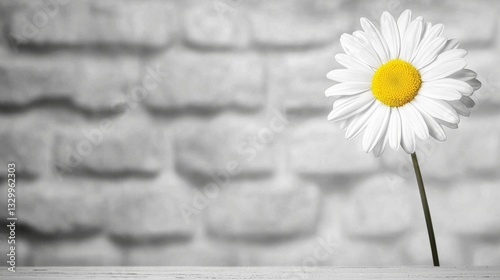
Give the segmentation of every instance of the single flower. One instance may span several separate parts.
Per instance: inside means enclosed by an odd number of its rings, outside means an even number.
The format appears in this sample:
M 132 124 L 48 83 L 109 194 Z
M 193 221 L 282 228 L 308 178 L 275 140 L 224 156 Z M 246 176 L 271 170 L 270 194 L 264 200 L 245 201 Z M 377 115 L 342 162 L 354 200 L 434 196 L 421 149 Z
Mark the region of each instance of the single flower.
M 443 126 L 456 129 L 460 120 L 459 115 L 469 116 L 469 109 L 475 105 L 471 97 L 474 91 L 480 88 L 481 84 L 477 79 L 474 71 L 466 69 L 466 51 L 458 48 L 459 42 L 454 39 L 448 39 L 442 35 L 444 27 L 441 23 L 435 25 L 424 21 L 422 17 L 411 20 L 411 10 L 407 10 L 402 13 L 397 22 L 389 12 L 384 12 L 381 17 L 380 30 L 366 18 L 361 18 L 362 31 L 356 31 L 352 34 L 343 34 L 339 40 L 345 53 L 337 54 L 334 58 L 347 69 L 337 69 L 328 73 L 326 77 L 339 83 L 326 90 L 326 96 L 338 97 L 334 102 L 332 111 L 327 120 L 339 121 L 347 139 L 351 139 L 364 131 L 363 140 L 363 149 L 378 156 L 382 154 L 387 143 L 396 151 L 401 146 L 408 154 L 415 153 L 417 137 L 425 141 L 430 136 L 440 141 L 447 140 Z

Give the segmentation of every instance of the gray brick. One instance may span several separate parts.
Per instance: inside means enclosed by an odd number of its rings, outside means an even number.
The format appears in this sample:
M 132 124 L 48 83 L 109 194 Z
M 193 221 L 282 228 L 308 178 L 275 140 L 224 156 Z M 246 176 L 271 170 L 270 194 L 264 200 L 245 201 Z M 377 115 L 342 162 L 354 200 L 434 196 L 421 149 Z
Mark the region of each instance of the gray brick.
M 254 33 L 254 39 L 257 45 L 272 47 L 304 47 L 328 44 L 337 39 L 344 32 L 350 30 L 355 19 L 348 14 L 348 1 L 340 1 L 339 8 L 317 1 L 311 2 L 291 1 L 258 1 L 257 5 L 253 3 L 250 12 L 250 19 Z M 345 7 L 343 3 L 347 4 Z
M 293 131 L 290 137 L 291 142 L 290 155 L 290 164 L 296 172 L 307 175 L 323 176 L 327 176 L 343 174 L 369 174 L 373 172 L 377 169 L 379 160 L 372 155 L 364 152 L 361 147 L 360 139 L 350 140 L 346 140 L 338 124 L 333 124 L 327 121 L 325 116 L 324 118 L 314 119 L 298 123 L 293 127 Z
M 54 161 L 54 165 L 62 176 L 70 174 L 81 174 L 87 172 L 104 176 L 122 175 L 133 174 L 151 175 L 158 172 L 164 154 L 160 144 L 163 138 L 163 134 L 142 122 L 127 120 L 122 121 L 117 117 L 116 119 L 104 119 L 93 125 L 87 125 L 60 132 L 56 137 Z
M 37 232 L 49 235 L 61 234 L 65 235 L 94 232 L 101 229 L 103 221 L 102 216 L 104 203 L 104 199 L 101 192 L 91 188 L 83 187 L 79 188 L 77 182 L 65 181 L 59 185 L 59 181 L 45 181 L 29 187 L 21 188 L 17 188 L 17 214 L 20 222 L 19 223 L 33 229 Z
M 478 46 L 491 43 L 495 34 L 498 21 L 496 16 L 499 10 L 497 5 L 490 1 L 484 0 L 473 2 L 457 2 L 448 0 L 443 2 L 433 10 L 428 7 L 435 4 L 430 1 L 425 5 L 420 8 L 415 10 L 415 15 L 422 15 L 428 20 L 434 23 L 443 23 L 445 26 L 445 36 L 451 38 L 457 38 L 465 47 L 472 46 Z M 447 11 L 445 14 L 441 11 Z M 486 10 L 484 7 L 488 7 Z
M 222 115 L 207 123 L 203 122 L 183 122 L 178 124 L 176 131 L 175 149 L 176 153 L 176 165 L 180 171 L 189 174 L 193 173 L 205 176 L 225 176 L 231 178 L 241 175 L 270 174 L 275 168 L 276 163 L 275 156 L 275 140 L 287 124 L 280 113 L 276 113 L 267 117 L 250 118 L 234 114 Z
M 306 185 L 272 186 L 272 182 L 243 183 L 228 189 L 226 193 L 221 194 L 208 208 L 207 222 L 208 229 L 213 235 L 231 238 L 266 239 L 281 237 L 291 237 L 299 235 L 312 234 L 315 230 L 319 210 L 318 206 L 320 202 L 319 193 L 315 187 Z
M 151 93 L 147 100 L 147 104 L 152 108 L 158 110 L 175 110 L 196 109 L 200 111 L 211 111 L 229 108 L 235 108 L 247 110 L 254 110 L 263 106 L 265 99 L 265 93 L 263 88 L 264 78 L 262 60 L 257 55 L 246 53 L 198 53 L 186 51 L 170 51 L 163 57 L 156 60 L 153 64 L 159 64 L 164 71 L 169 74 L 165 82 L 160 83 L 159 87 Z
M 407 182 L 403 182 L 399 185 L 391 185 L 384 176 L 380 175 L 369 179 L 362 183 L 351 197 L 342 219 L 344 228 L 351 236 L 367 238 L 377 237 L 382 238 L 390 236 L 395 238 L 407 232 L 413 228 L 413 221 L 415 216 L 416 202 L 418 202 L 418 198 L 413 196 L 415 192 L 410 193 L 406 187 Z
M 0 84 L 3 89 L 3 93 L 0 97 L 0 105 L 11 105 L 22 106 L 31 104 L 37 101 L 57 101 L 64 100 L 75 103 L 82 108 L 91 111 L 117 110 L 118 106 L 133 101 L 136 94 L 141 98 L 145 90 L 141 80 L 148 76 L 148 72 L 144 69 L 144 77 L 139 78 L 140 68 L 139 61 L 117 55 L 92 57 L 84 55 L 73 56 L 62 54 L 58 56 L 50 55 L 40 57 L 22 54 L 0 61 Z
M 487 236 L 497 237 L 500 230 L 500 221 L 497 214 L 500 213 L 500 207 L 497 200 L 500 196 L 500 190 L 498 187 L 498 180 L 484 181 L 486 180 L 465 180 L 461 182 L 457 182 L 450 187 L 447 204 L 444 210 L 448 218 L 444 223 L 447 228 L 456 233 L 468 236 L 474 236 L 478 237 Z
M 51 56 L 41 57 L 37 57 L 29 55 L 21 55 L 10 58 L 3 58 L 0 62 L 0 85 L 2 89 L 2 93 L 0 96 L 0 105 L 25 105 L 37 100 L 50 99 L 71 99 L 76 90 L 76 67 L 67 59 L 61 58 L 55 59 Z
M 135 109 L 144 99 L 149 93 L 141 80 L 148 76 L 147 71 L 142 69 L 137 59 L 116 55 L 107 55 L 105 56 L 85 56 L 77 57 L 73 59 L 78 68 L 77 94 L 74 98 L 75 103 L 80 107 L 90 111 L 112 111 L 117 112 L 124 107 L 128 109 Z M 140 73 L 144 71 L 144 76 L 140 77 Z
M 459 160 L 463 162 L 465 171 L 470 175 L 475 174 L 494 174 L 500 167 L 500 159 L 498 156 L 500 153 L 500 117 L 486 118 L 476 117 L 472 116 L 471 119 L 463 122 L 462 131 L 459 127 L 460 139 L 460 144 L 454 147 L 456 151 L 461 150 L 460 154 L 460 158 L 452 158 L 452 151 L 447 151 L 451 159 Z
M 170 243 L 151 245 L 147 245 L 132 249 L 127 256 L 127 265 L 142 266 L 232 266 L 236 265 L 235 254 L 232 249 L 232 246 L 224 244 L 213 244 L 202 242 L 196 242 L 187 244 L 183 243 L 174 244 Z
M 373 242 L 373 240 L 351 240 L 347 239 L 343 244 L 333 255 L 329 262 L 325 262 L 325 265 L 330 265 L 346 267 L 349 266 L 382 267 L 393 266 L 402 266 L 407 264 L 407 262 L 403 256 L 402 248 L 407 245 L 400 242 L 396 239 L 391 239 L 389 243 L 379 242 Z
M 22 1 L 12 7 L 9 23 L 8 33 L 18 44 L 39 45 L 73 46 L 92 45 L 118 45 L 156 47 L 164 46 L 172 42 L 176 25 L 175 10 L 171 2 L 151 0 L 146 1 L 130 0 L 124 2 L 116 0 L 102 2 L 89 0 L 83 1 L 39 1 Z
M 50 155 L 50 147 L 52 140 L 52 136 L 45 125 L 39 123 L 32 120 L 22 119 L 16 120 L 6 117 L 3 121 L 4 126 L 11 128 L 0 131 L 0 164 L 5 167 L 0 171 L 0 176 L 5 177 L 7 174 L 7 164 L 14 162 L 17 176 L 22 176 L 35 177 L 41 175 L 46 171 L 46 167 L 49 161 Z
M 253 243 L 240 246 L 237 249 L 237 256 L 238 266 L 300 266 L 311 257 L 314 257 L 315 253 L 321 245 L 312 238 L 303 239 L 286 242 L 279 242 L 270 247 L 267 243 L 261 244 L 257 244 Z M 327 252 L 321 250 L 320 254 L 326 254 Z
M 117 246 L 104 237 L 98 236 L 82 239 L 61 239 L 43 242 L 39 242 L 33 251 L 33 258 L 34 266 L 118 266 L 123 264 L 121 252 Z
M 186 39 L 189 44 L 200 47 L 219 48 L 224 48 L 243 47 L 248 45 L 250 33 L 248 20 L 246 10 L 240 8 L 239 1 L 229 0 L 231 1 L 221 1 L 221 0 L 209 2 L 199 1 L 192 1 L 192 4 L 187 7 L 184 13 L 184 21 L 183 23 Z
M 334 59 L 335 54 L 339 52 L 339 47 L 334 45 L 317 50 L 297 53 L 293 52 L 281 55 L 277 55 L 269 60 L 269 92 L 274 95 L 282 97 L 285 108 L 288 113 L 300 113 L 304 112 L 317 114 L 320 113 L 327 115 L 329 111 L 332 107 L 333 101 L 325 97 L 324 93 L 326 89 L 335 84 L 326 78 L 326 73 L 341 66 Z
M 478 266 L 496 266 L 500 265 L 500 245 L 497 241 L 496 243 L 492 243 L 482 244 L 476 247 L 473 254 L 473 265 Z
M 138 185 L 118 190 L 114 190 L 109 193 L 109 201 L 107 215 L 107 232 L 116 239 L 126 241 L 136 241 L 161 240 L 169 238 L 188 238 L 193 234 L 194 228 L 194 224 L 193 220 L 186 220 L 181 207 L 184 204 L 189 203 L 191 196 L 188 192 L 187 186 L 177 183 L 150 183 L 152 187 L 144 188 L 140 189 Z

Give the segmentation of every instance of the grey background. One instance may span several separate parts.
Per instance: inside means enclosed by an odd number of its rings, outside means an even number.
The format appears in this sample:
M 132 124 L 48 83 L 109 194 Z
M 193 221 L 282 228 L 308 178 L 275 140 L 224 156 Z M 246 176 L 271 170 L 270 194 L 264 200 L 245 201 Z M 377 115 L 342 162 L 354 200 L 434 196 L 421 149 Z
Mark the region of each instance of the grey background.
M 8 161 L 17 165 L 17 265 L 193 265 L 248 266 L 291 265 L 310 267 L 326 265 L 367 266 L 432 265 L 418 191 L 408 156 L 402 152 L 387 151 L 380 159 L 364 153 L 358 140 L 346 141 L 338 125 L 325 121 L 333 101 L 324 97 L 324 90 L 333 84 L 324 77 L 328 71 L 340 66 L 334 61 L 334 54 L 340 52 L 339 35 L 360 29 L 359 17 L 364 16 L 376 22 L 385 9 L 397 16 L 406 8 L 434 23 L 444 23 L 446 37 L 459 39 L 468 53 L 468 68 L 475 70 L 484 87 L 474 94 L 477 105 L 470 118 L 463 119 L 458 130 L 447 130 L 448 141 L 419 143 L 418 151 L 435 226 L 442 265 L 500 265 L 500 177 L 500 144 L 498 26 L 499 1 L 372 1 L 282 0 L 132 1 L 1 1 L 0 82 L 0 177 L 6 178 Z M 7 184 L 2 180 L 0 210 L 5 220 Z M 0 231 L 1 259 L 6 260 L 7 230 Z

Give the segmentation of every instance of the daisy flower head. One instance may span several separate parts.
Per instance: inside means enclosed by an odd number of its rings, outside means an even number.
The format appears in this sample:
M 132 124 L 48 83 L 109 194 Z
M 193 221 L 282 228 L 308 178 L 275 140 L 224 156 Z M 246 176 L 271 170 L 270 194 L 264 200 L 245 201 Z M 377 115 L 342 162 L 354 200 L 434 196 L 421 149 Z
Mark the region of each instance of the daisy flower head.
M 467 52 L 459 47 L 459 42 L 455 39 L 448 39 L 442 35 L 444 26 L 427 22 L 421 17 L 412 20 L 410 10 L 405 10 L 397 20 L 388 11 L 381 14 L 380 29 L 366 18 L 360 18 L 362 29 L 351 34 L 343 34 L 339 40 L 345 53 L 336 54 L 335 59 L 346 68 L 333 70 L 326 74 L 328 78 L 338 83 L 327 89 L 325 93 L 328 97 L 332 96 L 336 97 L 328 120 L 340 122 L 346 138 L 351 139 L 364 131 L 362 142 L 363 148 L 366 152 L 373 152 L 377 157 L 382 154 L 387 144 L 396 151 L 401 146 L 408 154 L 415 153 L 417 137 L 423 140 L 432 137 L 440 141 L 447 140 L 443 126 L 457 129 L 461 116 L 469 116 L 470 110 L 475 104 L 471 97 L 474 91 L 480 88 L 481 84 L 476 78 L 476 73 L 466 68 L 465 56 Z

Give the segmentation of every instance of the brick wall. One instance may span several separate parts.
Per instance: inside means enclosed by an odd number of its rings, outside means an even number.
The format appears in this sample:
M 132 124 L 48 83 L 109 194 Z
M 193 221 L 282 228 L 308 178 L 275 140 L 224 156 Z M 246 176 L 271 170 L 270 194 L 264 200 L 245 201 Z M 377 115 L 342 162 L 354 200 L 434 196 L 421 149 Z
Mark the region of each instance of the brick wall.
M 324 77 L 328 70 L 338 67 L 332 56 L 339 51 L 339 34 L 358 29 L 360 15 L 376 20 L 385 9 L 397 14 L 408 8 L 434 22 L 444 22 L 447 36 L 458 38 L 469 51 L 469 67 L 477 71 L 484 87 L 476 94 L 477 110 L 450 134 L 446 143 L 428 142 L 420 144 L 419 153 L 433 215 L 441 259 L 444 265 L 500 265 L 500 184 L 499 43 L 499 1 L 411 1 L 243 0 L 167 1 L 154 0 L 2 1 L 1 5 L 0 76 L 0 177 L 5 178 L 7 161 L 17 163 L 18 265 L 302 265 L 306 266 L 327 265 L 353 266 L 431 265 L 431 257 L 418 193 L 408 154 L 387 151 L 380 159 L 361 151 L 360 142 L 345 140 L 338 125 L 325 121 L 332 102 L 324 97 L 324 90 L 332 84 Z M 5 219 L 6 183 L 2 181 L 0 206 Z M 5 260 L 6 230 L 1 230 L 2 260 Z

